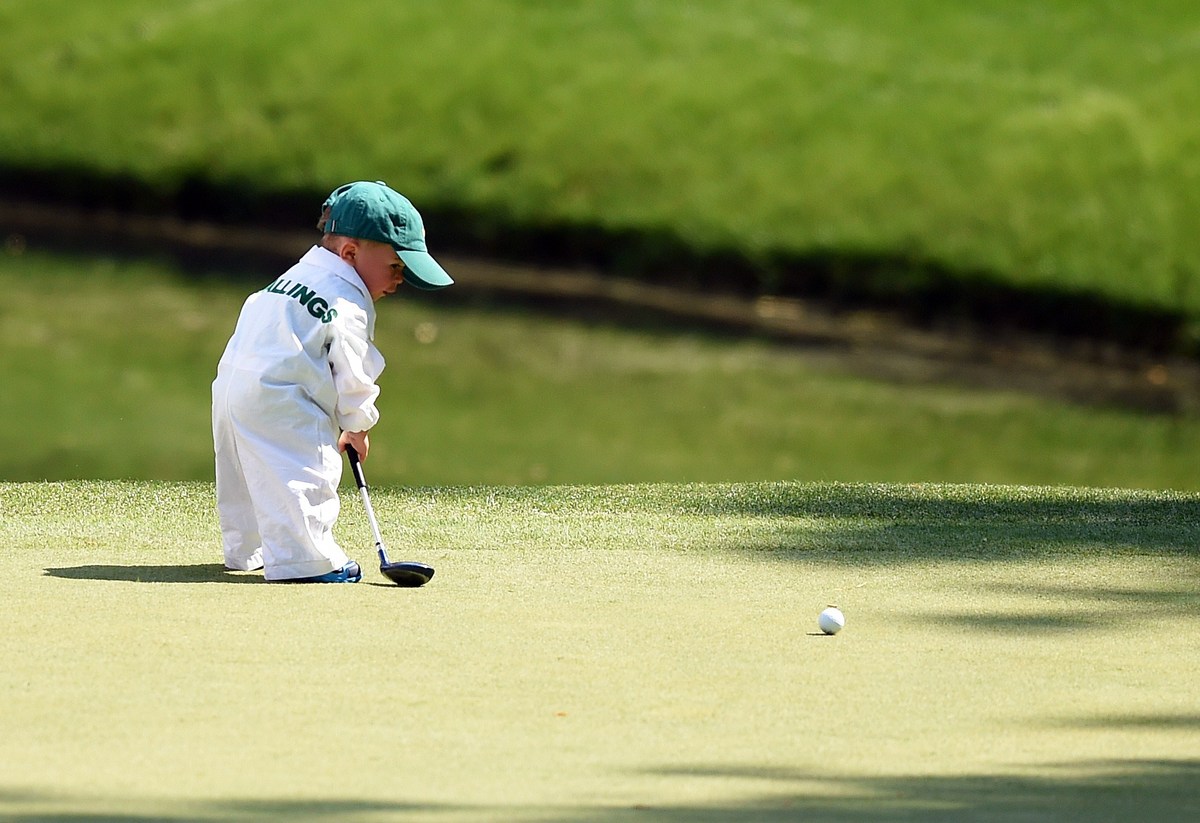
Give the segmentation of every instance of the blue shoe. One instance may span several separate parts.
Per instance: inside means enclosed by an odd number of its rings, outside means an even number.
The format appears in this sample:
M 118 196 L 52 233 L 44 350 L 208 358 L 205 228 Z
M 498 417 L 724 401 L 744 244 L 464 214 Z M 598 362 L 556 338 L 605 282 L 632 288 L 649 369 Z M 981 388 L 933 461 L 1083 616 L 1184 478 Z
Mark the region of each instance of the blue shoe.
M 356 583 L 360 581 L 362 576 L 361 569 L 355 561 L 349 560 L 341 569 L 316 576 L 284 580 L 278 582 L 299 583 Z

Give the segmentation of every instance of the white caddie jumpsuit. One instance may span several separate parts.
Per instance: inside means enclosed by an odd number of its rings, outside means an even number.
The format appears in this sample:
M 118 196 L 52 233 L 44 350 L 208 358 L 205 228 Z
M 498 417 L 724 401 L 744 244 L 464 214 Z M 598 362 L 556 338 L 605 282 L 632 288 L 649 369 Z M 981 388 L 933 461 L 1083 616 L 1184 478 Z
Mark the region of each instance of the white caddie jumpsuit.
M 217 502 L 227 568 L 249 570 L 262 566 L 267 581 L 315 576 L 339 569 L 349 560 L 331 534 L 339 512 L 338 488 L 343 462 L 336 445 L 341 431 L 367 431 L 378 421 L 376 382 L 385 361 L 373 343 L 375 312 L 371 296 L 355 270 L 330 251 L 315 246 L 278 280 L 247 299 L 220 362 L 212 389 Z

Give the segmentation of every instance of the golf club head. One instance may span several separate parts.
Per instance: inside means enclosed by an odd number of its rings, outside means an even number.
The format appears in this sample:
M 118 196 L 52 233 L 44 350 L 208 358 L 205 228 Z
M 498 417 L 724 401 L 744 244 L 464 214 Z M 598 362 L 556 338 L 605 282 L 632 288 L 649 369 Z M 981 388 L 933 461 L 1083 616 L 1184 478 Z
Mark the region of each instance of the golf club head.
M 434 574 L 434 570 L 431 566 L 417 562 L 398 561 L 387 563 L 381 562 L 380 572 L 385 576 L 401 587 L 419 587 L 427 583 Z

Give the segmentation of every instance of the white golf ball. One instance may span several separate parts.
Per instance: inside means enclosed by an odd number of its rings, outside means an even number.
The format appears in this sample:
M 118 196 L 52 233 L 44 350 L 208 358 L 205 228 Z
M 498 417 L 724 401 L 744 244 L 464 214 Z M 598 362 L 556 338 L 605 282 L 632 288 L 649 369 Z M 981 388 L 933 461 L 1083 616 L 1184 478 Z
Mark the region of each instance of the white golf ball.
M 845 626 L 845 618 L 842 612 L 835 606 L 830 605 L 818 615 L 818 625 L 821 631 L 828 635 L 833 635 L 839 632 Z

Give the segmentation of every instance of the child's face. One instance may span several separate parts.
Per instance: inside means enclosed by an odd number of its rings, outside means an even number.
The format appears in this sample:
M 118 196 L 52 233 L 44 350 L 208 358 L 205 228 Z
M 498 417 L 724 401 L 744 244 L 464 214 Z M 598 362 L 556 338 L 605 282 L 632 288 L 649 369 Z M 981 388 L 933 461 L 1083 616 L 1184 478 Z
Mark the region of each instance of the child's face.
M 404 282 L 404 265 L 390 245 L 369 240 L 358 239 L 353 242 L 354 249 L 344 248 L 342 256 L 346 260 L 346 253 L 350 252 L 350 257 L 347 261 L 356 271 L 366 286 L 373 300 L 377 300 L 386 295 L 391 294 Z

